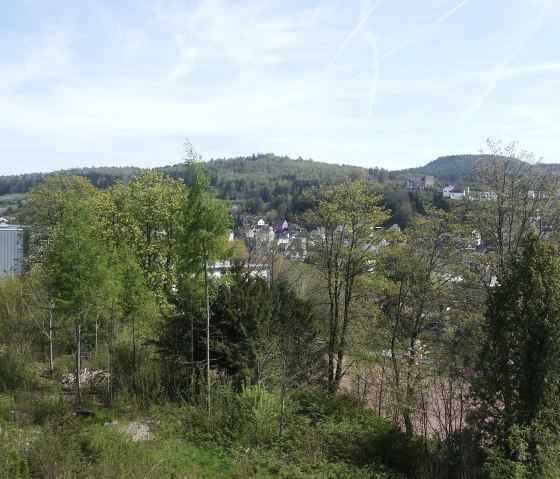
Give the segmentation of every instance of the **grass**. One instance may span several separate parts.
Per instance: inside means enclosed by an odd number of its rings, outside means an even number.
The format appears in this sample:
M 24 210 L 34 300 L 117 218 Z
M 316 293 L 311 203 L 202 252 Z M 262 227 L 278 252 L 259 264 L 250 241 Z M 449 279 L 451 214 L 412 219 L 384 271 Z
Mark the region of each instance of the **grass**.
M 59 375 L 52 379 L 44 378 L 22 357 L 10 351 L 0 355 L 0 371 L 3 375 L 0 390 L 0 440 L 0 466 L 0 476 L 21 479 L 42 478 L 187 479 L 273 479 L 400 479 L 407 466 L 406 457 L 415 454 L 414 446 L 387 422 L 373 412 L 360 408 L 355 400 L 346 396 L 333 396 L 319 390 L 304 390 L 292 395 L 288 406 L 284 434 L 279 438 L 277 427 L 277 392 L 250 386 L 238 395 L 228 383 L 215 385 L 213 414 L 209 417 L 203 405 L 168 403 L 146 407 L 125 395 L 117 395 L 112 406 L 103 402 L 99 392 L 83 390 L 84 399 L 96 413 L 93 417 L 76 416 L 74 391 L 62 391 Z M 132 421 L 149 425 L 152 439 L 135 442 L 126 428 Z

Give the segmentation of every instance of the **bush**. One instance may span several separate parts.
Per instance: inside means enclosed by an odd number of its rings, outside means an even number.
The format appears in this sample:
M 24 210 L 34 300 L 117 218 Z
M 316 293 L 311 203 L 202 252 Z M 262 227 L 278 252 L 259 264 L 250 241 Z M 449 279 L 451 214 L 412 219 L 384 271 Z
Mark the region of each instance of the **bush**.
M 295 404 L 294 408 L 301 417 L 307 418 L 309 425 L 303 428 L 297 427 L 301 432 L 291 429 L 289 434 L 299 437 L 299 450 L 311 453 L 318 448 L 329 461 L 344 462 L 366 467 L 374 463 L 381 463 L 404 473 L 410 472 L 416 462 L 423 454 L 420 442 L 407 438 L 405 434 L 373 411 L 360 407 L 356 399 L 346 395 L 334 395 L 318 390 L 303 390 L 294 395 Z
M 277 436 L 278 430 L 278 399 L 271 393 L 261 386 L 256 385 L 243 388 L 242 392 L 236 397 L 231 414 L 231 429 L 235 437 L 240 444 L 254 446 L 268 444 Z
M 0 441 L 0 477 L 5 478 L 22 479 L 26 479 L 30 477 L 29 465 L 25 454 L 20 451 L 16 444 L 12 441 L 3 440 L 5 441 Z
M 4 353 L 0 355 L 0 392 L 12 391 L 16 389 L 32 389 L 36 384 L 35 376 L 29 364 L 23 356 L 13 350 L 9 349 Z

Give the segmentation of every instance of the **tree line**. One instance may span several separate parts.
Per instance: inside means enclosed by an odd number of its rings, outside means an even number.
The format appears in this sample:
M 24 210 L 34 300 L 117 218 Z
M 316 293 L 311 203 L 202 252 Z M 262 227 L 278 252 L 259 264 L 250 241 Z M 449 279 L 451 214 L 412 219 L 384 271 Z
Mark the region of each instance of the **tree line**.
M 216 188 L 218 198 L 230 201 L 232 206 L 241 214 L 266 216 L 269 223 L 289 218 L 304 211 L 308 207 L 304 193 L 307 189 L 321 185 L 332 185 L 342 183 L 347 178 L 357 179 L 362 178 L 378 183 L 386 199 L 386 206 L 394 212 L 393 221 L 405 227 L 414 213 L 422 213 L 422 203 L 438 201 L 434 191 L 430 191 L 431 195 L 403 190 L 404 178 L 399 172 L 390 172 L 382 168 L 371 168 L 367 169 L 346 165 L 330 164 L 301 159 L 292 159 L 271 154 L 257 154 L 252 156 L 226 159 L 212 159 L 206 163 L 211 175 L 211 185 Z M 119 181 L 125 184 L 141 170 L 134 167 L 101 167 L 74 169 L 54 173 L 85 177 L 92 184 L 103 191 Z M 0 176 L 0 196 L 16 194 L 24 194 L 41 183 L 53 173 L 38 173 L 12 176 Z M 181 179 L 188 185 L 190 181 L 188 173 L 182 164 L 155 169 L 159 172 L 174 179 Z M 22 210 L 20 203 L 24 203 L 25 199 L 18 198 L 16 203 L 8 196 L 10 212 Z

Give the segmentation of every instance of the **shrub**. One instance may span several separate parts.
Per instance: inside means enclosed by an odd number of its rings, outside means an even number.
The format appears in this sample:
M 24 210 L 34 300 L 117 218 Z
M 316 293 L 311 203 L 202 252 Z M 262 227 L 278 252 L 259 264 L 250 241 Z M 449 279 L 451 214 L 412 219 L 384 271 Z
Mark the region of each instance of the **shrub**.
M 231 429 L 237 440 L 242 444 L 255 446 L 269 443 L 277 436 L 278 426 L 278 400 L 274 395 L 261 386 L 252 386 L 244 387 L 241 393 L 236 397 L 231 414 Z
M 23 356 L 13 350 L 9 349 L 4 353 L 0 355 L 0 392 L 12 391 L 16 389 L 29 389 L 35 386 L 36 382 L 35 377 L 28 362 L 27 362 Z

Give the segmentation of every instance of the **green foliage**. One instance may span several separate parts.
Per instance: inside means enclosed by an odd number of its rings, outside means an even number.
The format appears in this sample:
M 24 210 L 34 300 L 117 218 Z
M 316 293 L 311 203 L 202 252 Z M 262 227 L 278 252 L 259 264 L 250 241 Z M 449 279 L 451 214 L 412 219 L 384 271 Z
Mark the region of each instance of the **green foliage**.
M 324 460 L 332 465 L 345 463 L 367 469 L 369 466 L 382 464 L 389 465 L 394 469 L 404 472 L 408 471 L 414 461 L 420 454 L 419 444 L 407 440 L 403 434 L 388 422 L 369 410 L 361 408 L 352 397 L 341 395 L 334 396 L 318 390 L 302 390 L 294 395 L 291 416 L 291 421 L 294 427 L 290 428 L 284 446 L 297 455 L 299 461 L 309 461 L 313 463 Z
M 43 324 L 44 314 L 39 308 L 43 292 L 33 277 L 28 276 L 8 276 L 0 279 L 0 337 L 3 344 L 7 344 L 21 354 L 28 354 L 37 353 L 37 346 L 42 346 L 43 333 L 38 326 Z
M 103 283 L 107 280 L 108 266 L 108 252 L 100 233 L 88 211 L 84 203 L 66 204 L 66 214 L 51 232 L 50 247 L 45 257 L 45 280 L 55 302 L 55 309 L 75 324 L 82 324 L 91 323 L 96 313 L 96 308 Z
M 309 231 L 316 230 L 309 257 L 321 280 L 321 286 L 327 298 L 329 311 L 328 317 L 327 372 L 329 387 L 332 392 L 337 391 L 343 374 L 343 363 L 348 350 L 348 335 L 353 316 L 353 301 L 357 294 L 359 278 L 367 274 L 370 270 L 374 260 L 375 229 L 388 219 L 389 214 L 380 204 L 381 197 L 376 194 L 368 184 L 363 181 L 347 181 L 339 185 L 311 190 L 307 196 L 312 206 L 301 219 Z
M 67 206 L 74 205 L 81 203 L 89 206 L 92 216 L 88 219 L 92 220 L 97 198 L 99 193 L 97 189 L 84 178 L 61 174 L 50 177 L 43 183 L 30 190 L 28 200 L 22 216 L 22 223 L 30 228 L 32 232 L 31 239 L 31 255 L 34 260 L 42 254 L 44 244 L 48 241 L 51 229 L 59 223 L 65 215 Z
M 392 224 L 396 223 L 401 227 L 405 227 L 410 224 L 415 213 L 414 205 L 411 200 L 411 196 L 408 190 L 401 189 L 399 190 L 388 190 L 384 191 L 383 202 L 386 207 L 393 212 L 392 217 L 387 221 Z
M 173 286 L 177 283 L 176 258 L 177 235 L 180 212 L 183 206 L 185 189 L 182 181 L 173 179 L 151 170 L 142 170 L 130 180 L 128 186 L 118 183 L 108 191 L 107 205 L 103 214 L 107 239 L 121 254 L 128 255 L 133 253 L 144 274 L 144 281 L 155 296 L 158 305 L 163 313 L 168 313 L 170 309 L 170 296 Z
M 444 380 L 461 380 L 461 388 L 469 378 L 457 378 L 457 366 L 466 365 L 476 355 L 477 309 L 484 288 L 473 280 L 473 270 L 490 272 L 500 243 L 504 247 L 504 279 L 487 302 L 486 345 L 473 383 L 479 402 L 479 444 L 487 444 L 485 468 L 488 477 L 555 477 L 559 464 L 560 376 L 554 371 L 560 355 L 558 272 L 554 251 L 532 243 L 510 249 L 527 235 L 537 211 L 550 218 L 557 212 L 552 195 L 528 201 L 527 188 L 534 169 L 495 154 L 485 159 L 486 172 L 513 180 L 502 185 L 503 203 L 464 202 L 459 209 L 460 221 L 479 220 L 484 237 L 496 239 L 490 254 L 477 259 L 466 251 L 468 229 L 456 222 L 451 213 L 432 208 L 445 206 L 436 190 L 412 192 L 387 188 L 395 173 L 324 164 L 259 154 L 252 157 L 188 164 L 154 171 L 144 170 L 115 183 L 115 172 L 80 171 L 93 181 L 64 175 L 51 176 L 31 191 L 24 218 L 32 239 L 27 275 L 0 282 L 0 426 L 7 441 L 0 441 L 0 477 L 246 477 L 335 478 L 398 477 L 394 470 L 417 477 L 436 477 L 446 471 L 460 472 L 463 432 L 454 417 L 442 426 L 445 442 L 414 439 L 414 413 Z M 279 275 L 272 254 L 270 282 L 250 275 L 246 266 L 236 263 L 230 275 L 219 281 L 207 275 L 209 264 L 230 254 L 221 237 L 230 223 L 224 199 L 230 200 L 241 218 L 243 211 L 267 215 L 270 220 L 285 218 L 290 212 L 305 211 L 303 222 L 317 233 L 310 240 L 308 262 L 292 267 L 288 275 Z M 134 444 L 119 427 L 102 427 L 103 419 L 84 420 L 73 414 L 71 395 L 61 393 L 61 375 L 74 369 L 72 324 L 84 324 L 84 365 L 110 371 L 110 383 L 86 388 L 89 407 L 102 402 L 146 419 L 157 431 L 151 443 Z M 408 436 L 361 405 L 371 399 L 364 393 L 360 401 L 332 393 L 354 362 L 382 358 L 385 397 L 393 394 L 387 415 L 403 417 Z M 38 366 L 50 338 L 49 312 L 54 312 L 54 376 L 37 378 Z M 377 226 L 389 223 L 389 214 L 381 205 L 393 207 L 395 217 L 406 230 L 391 237 L 387 247 L 374 249 L 381 238 Z M 312 389 L 327 372 L 331 394 Z M 381 199 L 373 177 L 387 186 L 384 204 Z M 555 185 L 535 175 L 543 188 Z M 509 249 L 526 255 L 513 261 Z M 454 407 L 452 392 L 443 407 Z M 508 197 L 511 185 L 515 187 L 515 202 Z M 207 397 L 212 399 L 212 410 L 205 408 Z M 391 357 L 378 353 L 389 348 Z M 374 377 L 360 377 L 364 384 Z
M 277 420 L 279 411 L 277 398 L 263 387 L 258 385 L 244 387 L 241 393 L 235 399 L 230 417 L 231 417 L 230 427 L 235 439 L 240 445 L 255 446 L 259 445 L 263 446 L 269 443 L 277 436 L 278 426 Z
M 532 232 L 524 242 L 521 256 L 512 260 L 512 264 L 502 283 L 488 296 L 484 324 L 486 339 L 477 367 L 478 373 L 474 386 L 475 395 L 482 404 L 474 414 L 478 427 L 487 434 L 488 439 L 495 448 L 494 456 L 504 459 L 508 464 L 512 461 L 528 467 L 538 467 L 543 458 L 541 450 L 558 451 L 558 433 L 560 421 L 560 404 L 558 393 L 560 389 L 560 375 L 556 366 L 560 358 L 560 265 L 555 247 Z
M 203 163 L 187 162 L 187 170 L 192 180 L 190 185 L 187 199 L 182 214 L 180 256 L 180 270 L 185 274 L 191 273 L 198 274 L 204 269 L 204 265 L 209 261 L 215 260 L 220 253 L 224 252 L 223 243 L 223 238 L 231 222 L 224 204 L 216 201 L 214 192 L 210 185 L 210 172 Z
M 265 330 L 272 320 L 273 308 L 271 292 L 267 282 L 260 278 L 251 277 L 245 267 L 241 264 L 236 264 L 231 274 L 229 284 L 223 284 L 218 288 L 213 313 L 214 334 L 213 349 L 217 351 L 215 363 L 218 368 L 226 371 L 229 377 L 233 378 L 239 390 L 246 384 L 250 384 L 259 379 L 257 366 L 259 341 L 264 339 Z
M 8 349 L 8 350 L 0 354 L 0 392 L 11 391 L 18 389 L 27 389 L 35 385 L 35 381 L 34 372 L 31 368 L 29 361 L 23 356 L 12 349 Z
M 440 157 L 428 163 L 424 166 L 402 170 L 398 173 L 411 175 L 414 174 L 416 175 L 425 174 L 431 175 L 442 181 L 453 183 L 472 180 L 474 177 L 474 170 L 476 165 L 480 160 L 485 161 L 490 160 L 492 155 L 480 155 L 464 154 L 462 155 L 453 155 Z

